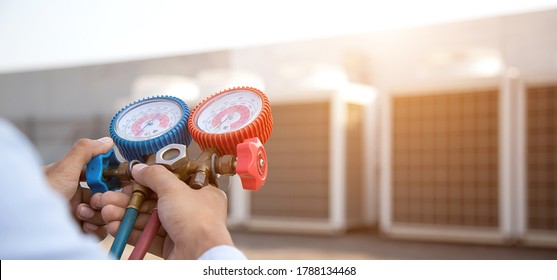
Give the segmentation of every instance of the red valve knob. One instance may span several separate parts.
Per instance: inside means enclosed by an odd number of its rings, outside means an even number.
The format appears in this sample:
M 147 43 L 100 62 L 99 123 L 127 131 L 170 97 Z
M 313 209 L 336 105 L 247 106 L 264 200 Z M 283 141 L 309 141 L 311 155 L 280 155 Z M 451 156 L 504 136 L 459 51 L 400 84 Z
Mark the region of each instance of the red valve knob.
M 265 182 L 268 169 L 266 152 L 263 145 L 257 137 L 253 138 L 247 139 L 244 142 L 237 145 L 237 159 L 236 172 L 240 177 L 244 189 L 249 190 L 258 190 Z

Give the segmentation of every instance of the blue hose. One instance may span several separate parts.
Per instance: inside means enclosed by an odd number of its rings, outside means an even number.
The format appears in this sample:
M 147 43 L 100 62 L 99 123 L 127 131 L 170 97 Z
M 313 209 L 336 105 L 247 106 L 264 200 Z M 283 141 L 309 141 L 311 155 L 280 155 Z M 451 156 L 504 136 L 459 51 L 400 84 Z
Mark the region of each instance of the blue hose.
M 122 220 L 121 224 L 115 237 L 115 239 L 110 249 L 109 255 L 110 255 L 117 259 L 120 259 L 125 248 L 129 237 L 134 227 L 135 222 L 138 215 L 138 210 L 134 208 L 127 208 L 124 216 Z

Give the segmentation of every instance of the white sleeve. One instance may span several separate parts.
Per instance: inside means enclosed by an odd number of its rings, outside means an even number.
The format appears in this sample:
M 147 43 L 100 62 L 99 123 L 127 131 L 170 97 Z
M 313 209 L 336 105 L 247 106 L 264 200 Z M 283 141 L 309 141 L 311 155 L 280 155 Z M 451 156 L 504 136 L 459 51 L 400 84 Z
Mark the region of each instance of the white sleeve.
M 77 225 L 71 216 L 66 202 L 61 195 L 54 191 L 48 184 L 42 170 L 38 155 L 28 140 L 14 127 L 4 120 L 0 119 L 0 174 L 0 259 L 103 259 L 107 258 L 94 237 L 84 234 Z
M 208 250 L 197 259 L 200 260 L 247 260 L 246 256 L 242 252 L 236 248 L 231 246 L 224 245 L 220 245 L 212 248 Z

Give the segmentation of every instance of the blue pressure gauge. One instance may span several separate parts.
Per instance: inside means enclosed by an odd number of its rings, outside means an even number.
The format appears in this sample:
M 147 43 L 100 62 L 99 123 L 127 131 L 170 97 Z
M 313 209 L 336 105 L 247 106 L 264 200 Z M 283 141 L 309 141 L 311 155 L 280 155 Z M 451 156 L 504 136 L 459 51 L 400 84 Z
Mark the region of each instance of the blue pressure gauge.
M 112 120 L 109 128 L 110 134 L 119 150 L 121 155 L 128 161 L 137 160 L 144 162 L 147 156 L 155 153 L 162 148 L 173 143 L 183 144 L 189 146 L 192 139 L 187 126 L 190 111 L 186 103 L 180 99 L 169 96 L 157 96 L 136 101 L 126 106 L 117 113 Z

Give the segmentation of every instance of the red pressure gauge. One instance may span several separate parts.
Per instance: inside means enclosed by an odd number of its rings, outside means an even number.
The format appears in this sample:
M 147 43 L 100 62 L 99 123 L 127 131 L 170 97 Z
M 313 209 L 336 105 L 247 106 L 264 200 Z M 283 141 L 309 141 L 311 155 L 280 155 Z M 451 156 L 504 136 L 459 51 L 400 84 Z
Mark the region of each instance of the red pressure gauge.
M 263 145 L 268 139 L 271 133 L 273 124 L 270 105 L 268 98 L 263 92 L 255 88 L 249 87 L 238 87 L 230 89 L 224 90 L 209 97 L 200 103 L 193 111 L 188 123 L 189 130 L 193 138 L 200 146 L 203 149 L 211 147 L 216 149 L 221 154 L 228 154 L 237 155 L 237 145 L 241 143 L 246 139 L 257 137 Z

